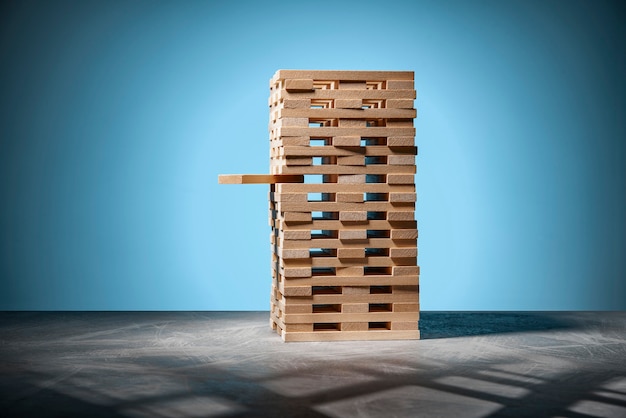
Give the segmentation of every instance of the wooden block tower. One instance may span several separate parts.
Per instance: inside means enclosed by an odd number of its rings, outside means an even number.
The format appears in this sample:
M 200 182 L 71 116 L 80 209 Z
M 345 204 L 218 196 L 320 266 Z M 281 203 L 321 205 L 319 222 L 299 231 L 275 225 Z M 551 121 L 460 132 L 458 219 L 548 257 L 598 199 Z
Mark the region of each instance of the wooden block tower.
M 414 144 L 414 72 L 368 71 L 319 71 L 279 70 L 270 81 L 270 175 L 220 176 L 221 183 L 270 183 L 269 199 L 272 258 L 272 283 L 270 325 L 286 341 L 384 340 L 389 339 L 419 339 L 419 268 L 417 264 L 417 224 L 415 220 L 416 193 L 414 180 L 416 148 Z

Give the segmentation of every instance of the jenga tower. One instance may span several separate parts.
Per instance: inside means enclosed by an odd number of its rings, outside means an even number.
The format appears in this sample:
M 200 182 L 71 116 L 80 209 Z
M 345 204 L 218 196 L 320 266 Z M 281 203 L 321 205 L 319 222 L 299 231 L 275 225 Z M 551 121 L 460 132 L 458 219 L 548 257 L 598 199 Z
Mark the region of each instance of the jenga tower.
M 271 183 L 269 196 L 272 256 L 271 326 L 286 341 L 384 340 L 389 339 L 419 339 L 419 268 L 417 264 L 417 225 L 415 219 L 416 190 L 414 181 L 416 148 L 414 144 L 415 92 L 412 72 L 364 71 L 319 71 L 279 70 L 270 81 L 270 176 L 231 176 L 234 183 L 262 182 Z

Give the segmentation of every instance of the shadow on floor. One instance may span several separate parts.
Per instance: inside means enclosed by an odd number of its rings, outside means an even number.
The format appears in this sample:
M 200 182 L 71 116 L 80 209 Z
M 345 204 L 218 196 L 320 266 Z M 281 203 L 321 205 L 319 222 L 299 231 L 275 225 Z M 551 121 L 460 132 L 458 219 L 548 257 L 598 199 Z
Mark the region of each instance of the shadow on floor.
M 420 312 L 420 330 L 422 339 L 449 338 L 515 332 L 524 332 L 576 328 L 576 323 L 564 317 L 556 318 L 554 313 L 530 312 L 463 312 L 455 311 L 447 312 L 440 311 L 436 312 Z

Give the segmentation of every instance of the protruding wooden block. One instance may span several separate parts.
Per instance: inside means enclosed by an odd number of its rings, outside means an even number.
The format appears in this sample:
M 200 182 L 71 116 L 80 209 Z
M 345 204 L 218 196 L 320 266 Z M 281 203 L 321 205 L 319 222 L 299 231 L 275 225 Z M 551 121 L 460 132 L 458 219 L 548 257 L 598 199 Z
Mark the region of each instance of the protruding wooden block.
M 339 259 L 361 259 L 365 257 L 365 249 L 363 248 L 338 248 L 337 251 L 337 255 Z
M 387 83 L 387 89 L 389 90 L 400 89 L 407 90 L 414 89 L 414 82 L 411 80 L 388 80 Z
M 284 215 L 284 220 L 286 223 L 295 222 L 310 222 L 312 221 L 312 217 L 311 212 L 285 212 Z
M 388 99 L 386 105 L 387 108 L 399 108 L 410 109 L 414 107 L 414 100 L 412 99 Z
M 218 175 L 218 184 L 265 184 L 288 183 L 304 183 L 304 175 L 297 175 L 289 174 L 291 175 L 269 174 L 230 174 L 228 175 Z
M 387 175 L 387 183 L 391 185 L 412 184 L 414 184 L 415 179 L 413 174 L 405 174 L 391 173 Z
M 389 211 L 387 214 L 387 220 L 392 221 L 411 221 L 415 219 L 415 215 L 413 211 Z
M 287 278 L 303 278 L 310 277 L 312 276 L 312 272 L 311 267 L 287 267 L 285 268 L 284 269 L 284 277 Z
M 418 233 L 417 229 L 392 229 L 390 233 L 392 241 L 393 240 L 412 240 L 417 239 L 418 235 Z
M 362 193 L 337 193 L 336 196 L 336 201 L 339 202 L 351 202 L 356 203 L 365 201 L 364 200 L 364 194 Z
M 314 84 L 312 79 L 285 79 L 285 89 L 289 92 L 306 92 L 314 90 Z
M 402 248 L 390 248 L 390 252 L 389 254 L 391 258 L 412 258 L 417 257 L 417 248 L 409 247 L 405 247 L 407 248 L 400 247 Z
M 284 98 L 283 103 L 284 108 L 289 109 L 307 109 L 311 107 L 311 99 L 285 99 Z
M 387 138 L 387 145 L 390 147 L 403 147 L 414 146 L 414 137 L 412 136 L 391 136 Z
M 283 232 L 283 236 L 285 240 L 310 240 L 311 238 L 311 230 L 287 230 Z
M 281 257 L 284 259 L 306 259 L 310 258 L 310 251 L 307 249 L 283 249 L 281 253 Z
M 288 297 L 307 296 L 311 296 L 312 294 L 312 290 L 311 286 L 289 286 L 284 288 L 283 295 Z
M 419 275 L 419 266 L 393 266 L 392 269 L 392 275 L 395 276 L 400 276 Z
M 389 193 L 389 202 L 415 202 L 417 199 L 416 193 Z

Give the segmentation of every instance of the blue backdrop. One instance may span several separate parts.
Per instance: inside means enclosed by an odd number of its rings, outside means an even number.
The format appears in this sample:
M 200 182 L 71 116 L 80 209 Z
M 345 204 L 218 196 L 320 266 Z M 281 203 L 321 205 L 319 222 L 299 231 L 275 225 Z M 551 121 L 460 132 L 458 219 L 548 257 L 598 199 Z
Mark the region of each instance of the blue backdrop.
M 0 5 L 0 309 L 189 310 L 259 310 L 269 309 L 270 255 L 266 186 L 217 186 L 218 173 L 268 173 L 268 80 L 277 69 L 351 69 L 414 70 L 417 90 L 418 210 L 422 308 L 430 310 L 494 310 L 626 309 L 626 104 L 625 15 L 619 2 L 581 1 L 328 1 L 186 2 L 132 1 L 10 1 Z

